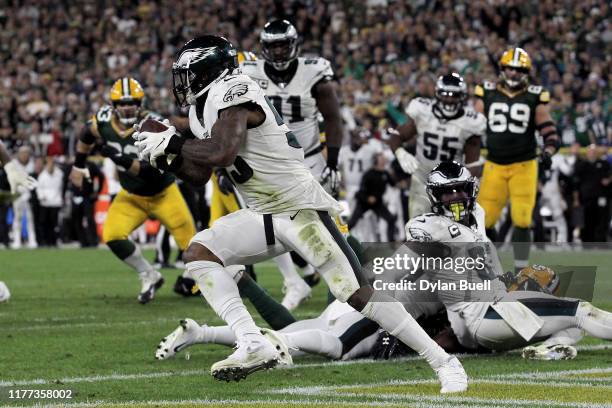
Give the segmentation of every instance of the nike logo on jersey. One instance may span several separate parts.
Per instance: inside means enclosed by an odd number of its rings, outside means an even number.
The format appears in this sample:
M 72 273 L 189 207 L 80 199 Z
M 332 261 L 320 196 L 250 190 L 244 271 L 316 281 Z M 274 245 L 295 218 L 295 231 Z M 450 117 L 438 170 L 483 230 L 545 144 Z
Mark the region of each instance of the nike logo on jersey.
M 290 220 L 294 220 L 297 215 L 298 215 L 301 210 L 299 210 L 292 216 L 290 216 Z

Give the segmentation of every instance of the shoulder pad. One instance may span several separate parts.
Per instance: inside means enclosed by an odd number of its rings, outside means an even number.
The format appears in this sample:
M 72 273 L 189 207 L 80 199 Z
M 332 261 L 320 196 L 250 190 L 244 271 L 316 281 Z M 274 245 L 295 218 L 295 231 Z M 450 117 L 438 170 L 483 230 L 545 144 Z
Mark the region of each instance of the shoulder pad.
M 108 105 L 104 105 L 99 109 L 95 115 L 95 121 L 98 123 L 106 122 L 110 122 L 112 118 L 113 110 L 112 106 Z
M 495 82 L 488 81 L 484 81 L 483 84 L 484 89 L 487 90 L 495 90 L 497 85 Z
M 448 225 L 448 220 L 433 213 L 428 213 L 411 219 L 405 226 L 407 240 L 410 241 L 433 242 L 442 241 L 446 239 L 443 233 L 447 230 Z
M 255 98 L 260 87 L 247 75 L 240 74 L 228 76 L 219 81 L 211 88 L 209 97 L 214 103 L 216 109 L 221 110 L 228 107 L 245 103 L 252 102 Z

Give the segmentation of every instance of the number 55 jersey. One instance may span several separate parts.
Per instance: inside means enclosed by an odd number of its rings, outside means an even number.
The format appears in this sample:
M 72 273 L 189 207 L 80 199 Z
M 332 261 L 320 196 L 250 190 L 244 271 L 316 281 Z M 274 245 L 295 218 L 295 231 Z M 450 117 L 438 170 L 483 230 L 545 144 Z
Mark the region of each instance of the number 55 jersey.
M 486 130 L 486 120 L 483 115 L 468 107 L 463 107 L 463 114 L 455 118 L 448 120 L 438 118 L 433 111 L 434 100 L 427 98 L 414 98 L 409 104 L 406 110 L 407 115 L 414 121 L 417 130 L 416 147 L 416 158 L 419 162 L 419 166 L 413 175 L 410 189 L 409 214 L 411 218 L 431 211 L 431 205 L 425 189 L 426 180 L 428 175 L 439 162 L 453 160 L 464 163 L 464 147 L 467 140 L 474 136 L 483 138 Z

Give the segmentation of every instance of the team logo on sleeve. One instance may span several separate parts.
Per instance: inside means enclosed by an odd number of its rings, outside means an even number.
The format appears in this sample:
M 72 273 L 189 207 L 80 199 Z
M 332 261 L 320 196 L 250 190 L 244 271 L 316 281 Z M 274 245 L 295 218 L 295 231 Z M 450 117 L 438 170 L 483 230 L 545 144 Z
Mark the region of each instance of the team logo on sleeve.
M 236 84 L 229 88 L 227 92 L 225 94 L 223 98 L 223 102 L 230 102 L 234 100 L 234 98 L 239 97 L 246 94 L 248 91 L 248 86 L 247 84 L 239 83 L 241 84 Z
M 413 227 L 408 229 L 408 231 L 412 239 L 412 240 L 424 242 L 429 242 L 433 240 L 432 236 L 426 231 L 420 228 L 417 228 Z

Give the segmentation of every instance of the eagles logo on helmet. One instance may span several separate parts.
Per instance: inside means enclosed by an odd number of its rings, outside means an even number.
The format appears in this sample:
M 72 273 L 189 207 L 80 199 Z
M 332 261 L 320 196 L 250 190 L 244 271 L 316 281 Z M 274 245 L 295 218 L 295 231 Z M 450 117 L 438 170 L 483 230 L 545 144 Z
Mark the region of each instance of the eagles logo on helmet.
M 463 114 L 463 107 L 467 99 L 467 87 L 463 78 L 458 73 L 452 73 L 439 77 L 436 83 L 435 94 L 435 102 L 433 106 L 433 114 L 439 119 L 443 119 L 448 120 L 456 118 Z
M 262 50 L 262 54 L 266 62 L 272 65 L 276 70 L 281 71 L 285 70 L 289 67 L 290 63 L 296 59 L 299 53 L 298 34 L 296 29 L 291 23 L 286 20 L 273 20 L 266 24 L 260 35 L 260 41 Z
M 237 52 L 233 45 L 224 37 L 205 35 L 189 40 L 181 49 L 172 67 L 174 96 L 178 105 L 183 107 L 195 104 L 198 98 L 205 95 L 215 81 L 222 78 L 231 73 L 238 67 Z

